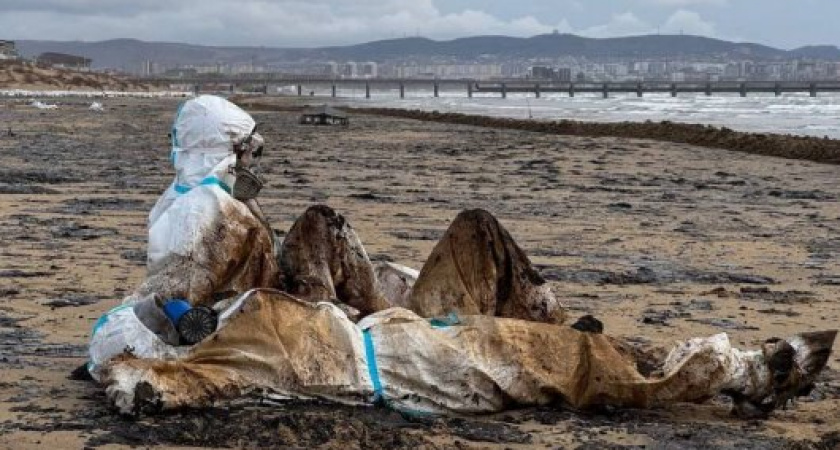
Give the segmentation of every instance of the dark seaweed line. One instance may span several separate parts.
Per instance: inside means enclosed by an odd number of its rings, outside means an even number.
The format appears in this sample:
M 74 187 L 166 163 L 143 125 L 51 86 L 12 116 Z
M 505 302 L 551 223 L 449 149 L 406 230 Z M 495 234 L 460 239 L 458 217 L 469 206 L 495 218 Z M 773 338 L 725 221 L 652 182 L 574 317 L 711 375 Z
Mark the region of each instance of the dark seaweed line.
M 764 133 L 739 132 L 724 127 L 720 128 L 709 125 L 651 121 L 637 122 L 600 123 L 569 120 L 549 121 L 512 119 L 456 113 L 445 113 L 393 108 L 344 108 L 352 112 L 433 122 L 528 131 L 553 134 L 587 137 L 616 137 L 654 140 L 737 151 L 752 154 L 835 164 L 840 164 L 840 140 L 835 139 Z

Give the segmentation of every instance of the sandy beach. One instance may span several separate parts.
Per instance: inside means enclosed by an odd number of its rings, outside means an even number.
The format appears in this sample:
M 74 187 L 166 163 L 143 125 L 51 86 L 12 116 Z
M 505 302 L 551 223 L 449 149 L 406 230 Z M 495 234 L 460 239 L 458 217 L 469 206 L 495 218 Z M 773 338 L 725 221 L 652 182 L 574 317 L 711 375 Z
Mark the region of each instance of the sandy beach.
M 268 144 L 263 166 L 270 181 L 260 198 L 272 225 L 283 232 L 308 205 L 325 202 L 352 222 L 373 259 L 384 259 L 419 268 L 446 226 L 462 208 L 484 208 L 495 214 L 522 246 L 575 317 L 591 313 L 603 321 L 607 333 L 662 347 L 686 338 L 726 332 L 737 346 L 755 348 L 766 338 L 838 327 L 840 272 L 840 165 L 634 138 L 572 136 L 352 113 L 350 128 L 299 126 L 297 112 L 251 107 Z M 313 403 L 267 404 L 256 399 L 221 404 L 214 409 L 173 413 L 130 421 L 108 410 L 102 389 L 88 382 L 68 380 L 69 373 L 85 361 L 87 338 L 96 319 L 139 285 L 145 273 L 146 216 L 157 198 L 172 180 L 167 137 L 178 99 L 104 99 L 105 112 L 88 111 L 89 100 L 55 99 L 57 110 L 38 110 L 19 98 L 0 101 L 0 449 L 55 448 L 121 448 L 127 446 L 347 448 L 801 448 L 830 449 L 840 445 L 840 354 L 836 349 L 815 390 L 792 409 L 775 411 L 768 421 L 742 421 L 731 416 L 724 396 L 701 405 L 681 404 L 654 410 L 573 411 L 560 405 L 478 417 L 406 418 L 380 407 L 355 408 Z

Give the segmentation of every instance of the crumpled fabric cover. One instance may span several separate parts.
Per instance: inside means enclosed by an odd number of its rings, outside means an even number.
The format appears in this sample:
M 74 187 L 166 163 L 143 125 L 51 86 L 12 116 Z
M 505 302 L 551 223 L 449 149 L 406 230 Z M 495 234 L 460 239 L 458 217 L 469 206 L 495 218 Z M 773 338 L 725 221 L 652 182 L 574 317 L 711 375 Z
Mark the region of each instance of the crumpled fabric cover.
M 391 305 L 402 307 L 407 307 L 410 295 L 413 287 L 419 275 L 419 271 L 406 266 L 386 261 L 381 261 L 374 264 L 374 274 L 380 290 Z
M 166 342 L 177 342 L 177 332 L 150 295 L 143 298 L 135 298 L 108 311 L 99 318 L 93 328 L 90 344 L 88 349 L 89 359 L 87 366 L 88 371 L 95 380 L 101 380 L 102 369 L 109 360 L 129 349 L 133 355 L 143 358 L 162 359 L 174 358 L 187 351 Z
M 111 401 L 124 412 L 131 412 L 135 406 L 134 390 L 140 382 L 151 383 L 160 395 L 166 409 L 184 406 L 208 406 L 218 399 L 235 397 L 253 391 L 298 398 L 322 398 L 348 403 L 366 403 L 372 391 L 365 361 L 361 331 L 338 307 L 328 302 L 312 303 L 300 301 L 277 292 L 260 291 L 245 294 L 221 315 L 223 326 L 212 336 L 191 348 L 184 357 L 176 360 L 140 359 L 124 355 L 111 359 L 103 380 Z
M 280 257 L 281 270 L 285 278 L 284 289 L 290 294 L 305 301 L 324 301 L 336 299 L 360 311 L 362 316 L 393 306 L 405 307 L 424 317 L 444 316 L 450 313 L 500 316 L 561 324 L 564 318 L 562 305 L 507 231 L 489 212 L 477 209 L 463 211 L 456 216 L 431 253 L 419 273 L 406 267 L 391 263 L 372 264 L 355 230 L 343 216 L 325 205 L 316 205 L 307 209 L 295 222 L 285 237 Z
M 527 256 L 497 219 L 484 210 L 474 209 L 461 212 L 455 219 L 430 254 L 408 296 L 407 308 L 425 317 L 443 316 L 453 312 L 468 315 L 485 315 L 532 320 L 538 322 L 563 323 L 565 319 L 563 307 L 550 291 L 550 287 L 531 264 Z
M 667 372 L 660 378 L 646 378 L 637 372 L 633 359 L 619 349 L 607 335 L 580 332 L 565 326 L 483 316 L 462 316 L 443 324 L 423 318 L 403 308 L 393 308 L 376 313 L 355 324 L 339 309 L 328 303 L 310 304 L 280 292 L 260 290 L 242 298 L 235 306 L 224 327 L 177 360 L 139 359 L 127 356 L 112 359 L 104 378 L 108 398 L 124 412 L 131 412 L 144 403 L 165 409 L 208 406 L 221 399 L 236 397 L 253 391 L 309 398 L 325 398 L 348 403 L 371 402 L 375 399 L 375 379 L 381 387 L 381 400 L 393 408 L 410 413 L 460 412 L 465 413 L 493 412 L 519 406 L 542 405 L 563 401 L 577 407 L 605 404 L 619 406 L 647 407 L 675 402 L 704 400 L 743 380 L 735 378 L 742 368 L 725 334 L 720 334 L 686 347 L 672 359 Z M 368 357 L 364 333 L 370 333 L 372 358 Z
M 611 338 L 603 334 L 583 333 L 568 327 L 513 319 L 479 316 L 458 317 L 455 324 L 441 324 L 424 319 L 405 309 L 394 308 L 363 319 L 358 325 L 371 331 L 384 397 L 388 404 L 401 411 L 427 413 L 495 413 L 515 406 L 544 405 L 562 401 L 579 408 L 600 405 L 647 407 L 681 401 L 697 401 L 711 397 L 727 386 L 738 368 L 732 355 L 736 353 L 725 334 L 699 340 L 705 343 L 675 357 L 663 378 L 648 379 L 637 371 L 635 360 L 616 346 Z

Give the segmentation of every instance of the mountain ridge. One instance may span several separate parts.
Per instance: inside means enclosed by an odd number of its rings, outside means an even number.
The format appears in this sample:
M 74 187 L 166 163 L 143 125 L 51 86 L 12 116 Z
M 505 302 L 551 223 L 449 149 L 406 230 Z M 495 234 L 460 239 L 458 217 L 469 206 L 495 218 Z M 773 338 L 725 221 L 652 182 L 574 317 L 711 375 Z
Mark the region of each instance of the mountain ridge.
M 683 57 L 704 58 L 774 60 L 802 58 L 836 60 L 840 61 L 840 50 L 835 46 L 817 45 L 785 50 L 761 44 L 734 42 L 694 35 L 646 35 L 611 38 L 590 38 L 569 34 L 545 34 L 529 37 L 487 36 L 473 36 L 447 40 L 436 40 L 420 37 L 388 39 L 350 45 L 310 48 L 243 46 L 210 46 L 173 42 L 151 42 L 128 38 L 121 38 L 102 41 L 53 41 L 17 40 L 19 52 L 26 57 L 34 57 L 43 52 L 68 53 L 91 58 L 95 68 L 122 68 L 138 65 L 147 60 L 168 64 L 202 64 L 255 62 L 259 63 L 335 61 L 386 61 L 437 58 L 461 60 L 576 57 L 605 58 L 676 58 Z

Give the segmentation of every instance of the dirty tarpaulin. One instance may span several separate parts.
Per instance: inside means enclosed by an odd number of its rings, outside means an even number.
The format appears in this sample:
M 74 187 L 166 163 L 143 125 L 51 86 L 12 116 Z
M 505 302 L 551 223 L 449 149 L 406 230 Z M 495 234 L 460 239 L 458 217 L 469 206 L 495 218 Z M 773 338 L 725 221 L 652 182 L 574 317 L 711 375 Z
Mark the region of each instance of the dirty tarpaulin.
M 732 347 L 725 333 L 680 344 L 665 361 L 663 377 L 647 378 L 638 373 L 634 360 L 606 335 L 580 332 L 566 326 L 483 316 L 463 316 L 451 321 L 433 323 L 403 308 L 391 308 L 372 315 L 355 325 L 340 309 L 329 303 L 308 304 L 278 291 L 259 290 L 243 296 L 230 310 L 230 318 L 215 335 L 192 348 L 183 358 L 174 360 L 139 359 L 123 354 L 107 364 L 104 379 L 108 399 L 122 412 L 127 414 L 183 407 L 200 407 L 255 391 L 305 398 L 323 398 L 348 403 L 383 402 L 394 408 L 411 413 L 489 413 L 516 406 L 541 405 L 564 401 L 578 408 L 602 404 L 621 406 L 648 407 L 682 401 L 702 401 L 723 391 L 759 402 L 773 396 L 777 385 L 761 351 L 742 351 Z M 802 383 L 810 380 L 826 363 L 836 331 L 789 341 L 794 345 Z
M 367 305 L 375 311 L 357 326 L 333 303 L 307 303 L 275 290 L 251 290 L 220 315 L 221 329 L 179 356 L 170 354 L 165 346 L 152 346 L 149 353 L 116 354 L 107 348 L 93 371 L 106 386 L 107 397 L 124 413 L 191 406 L 198 407 L 253 391 L 357 403 L 382 402 L 401 410 L 420 413 L 453 412 L 492 412 L 515 406 L 540 405 L 562 400 L 579 407 L 601 404 L 644 407 L 678 401 L 699 401 L 723 391 L 758 404 L 777 395 L 776 388 L 786 383 L 796 386 L 807 384 L 825 364 L 835 334 L 823 334 L 821 339 L 791 340 L 799 367 L 771 367 L 764 358 L 765 351 L 744 352 L 731 347 L 725 334 L 687 342 L 670 355 L 661 378 L 646 378 L 637 371 L 632 355 L 606 335 L 584 333 L 566 326 L 520 320 L 563 321 L 562 309 L 509 236 L 479 211 L 463 215 L 440 242 L 413 286 L 407 281 L 392 292 L 421 314 L 434 314 L 435 302 L 462 314 L 447 320 L 429 321 L 408 310 Z M 188 107 L 196 109 L 194 158 L 181 141 L 173 144 L 177 178 L 150 215 L 149 276 L 125 304 L 133 306 L 112 319 L 139 314 L 138 308 L 160 299 L 185 298 L 193 304 L 212 304 L 214 292 L 277 286 L 280 277 L 269 230 L 249 209 L 229 195 L 231 155 L 230 144 L 252 126 L 247 114 L 226 103 L 212 109 L 197 103 L 201 96 L 179 113 L 173 138 L 187 139 L 179 124 Z M 311 276 L 330 296 L 309 301 L 328 300 L 360 281 L 347 273 L 371 275 L 358 296 L 361 302 L 385 299 L 375 289 L 374 271 L 360 245 L 351 245 L 359 254 L 348 273 L 341 264 L 307 266 L 306 262 L 324 261 L 303 251 L 289 253 L 291 236 L 286 237 L 283 256 L 302 255 L 301 263 L 291 265 Z M 486 317 L 469 314 L 510 315 L 520 319 Z M 478 250 L 491 241 L 491 257 Z M 242 119 L 228 121 L 220 109 Z M 327 244 L 326 257 L 337 247 Z M 312 233 L 303 233 L 305 243 Z
M 484 210 L 472 209 L 460 212 L 430 254 L 408 296 L 405 307 L 425 317 L 442 316 L 454 311 L 467 315 L 487 315 L 561 324 L 566 320 L 563 306 L 552 293 L 549 285 L 535 269 L 523 251 L 496 218 Z
M 442 316 L 452 312 L 467 315 L 489 315 L 555 323 L 562 323 L 564 319 L 563 307 L 553 294 L 550 287 L 534 268 L 528 258 L 507 231 L 491 213 L 480 209 L 463 210 L 454 218 L 427 259 L 420 272 L 394 263 L 372 263 L 359 237 L 347 219 L 326 205 L 315 205 L 308 208 L 295 222 L 285 237 L 279 257 L 285 292 L 306 301 L 339 301 L 359 310 L 362 316 L 393 306 L 405 307 L 424 317 Z

